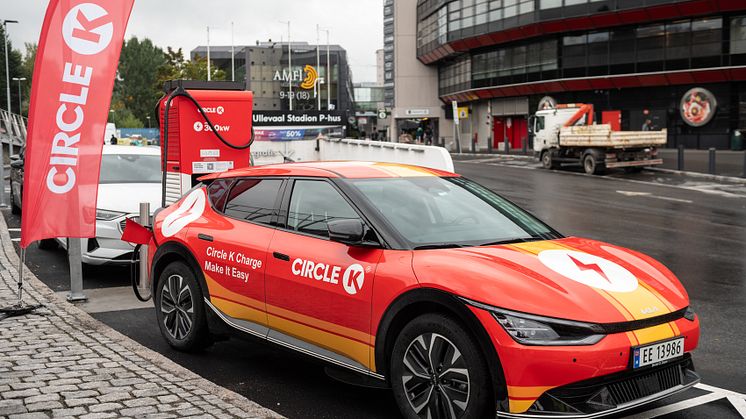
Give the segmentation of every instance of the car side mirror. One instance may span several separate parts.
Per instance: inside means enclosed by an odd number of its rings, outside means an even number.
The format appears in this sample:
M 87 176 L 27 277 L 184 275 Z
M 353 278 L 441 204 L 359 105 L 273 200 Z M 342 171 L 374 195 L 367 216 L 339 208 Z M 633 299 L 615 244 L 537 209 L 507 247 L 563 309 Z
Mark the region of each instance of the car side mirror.
M 361 219 L 344 219 L 342 220 L 335 220 L 328 222 L 327 227 L 330 239 L 334 241 L 349 245 L 359 245 L 363 244 L 364 237 L 367 229 Z
M 24 160 L 22 159 L 18 159 L 10 162 L 10 166 L 13 168 L 18 169 L 23 169 L 24 165 Z

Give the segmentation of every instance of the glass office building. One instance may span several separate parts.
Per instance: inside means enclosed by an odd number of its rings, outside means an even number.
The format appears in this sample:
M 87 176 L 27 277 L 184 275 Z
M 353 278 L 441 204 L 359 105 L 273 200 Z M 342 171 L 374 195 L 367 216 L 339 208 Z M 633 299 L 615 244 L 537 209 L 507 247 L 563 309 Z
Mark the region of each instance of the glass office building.
M 520 147 L 528 138 L 526 121 L 543 97 L 550 96 L 560 103 L 592 103 L 601 122 L 604 110 L 621 118 L 621 129 L 638 131 L 649 118 L 657 129 L 668 128 L 670 148 L 682 145 L 691 148 L 729 148 L 731 133 L 746 128 L 746 1 L 718 0 L 707 1 L 663 0 L 419 0 L 417 4 L 416 55 L 420 63 L 436 67 L 438 72 L 438 96 L 446 107 L 454 101 L 469 108 L 476 121 L 468 136 L 480 148 L 490 148 L 508 140 L 513 147 Z M 705 123 L 691 118 L 684 110 L 693 102 L 705 105 L 712 115 Z M 696 96 L 689 92 L 698 87 Z

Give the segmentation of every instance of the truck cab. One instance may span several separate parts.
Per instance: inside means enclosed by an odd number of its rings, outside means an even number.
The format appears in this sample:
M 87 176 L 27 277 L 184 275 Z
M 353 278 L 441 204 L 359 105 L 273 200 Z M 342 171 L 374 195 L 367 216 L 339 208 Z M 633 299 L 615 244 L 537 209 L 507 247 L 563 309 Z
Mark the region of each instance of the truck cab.
M 558 109 L 548 109 L 539 111 L 531 118 L 530 125 L 534 134 L 534 143 L 533 141 L 534 152 L 538 155 L 544 150 L 559 147 L 559 136 L 561 128 L 576 114 L 578 109 L 574 108 L 560 108 Z M 587 124 L 587 116 L 583 115 L 578 123 L 583 125 Z

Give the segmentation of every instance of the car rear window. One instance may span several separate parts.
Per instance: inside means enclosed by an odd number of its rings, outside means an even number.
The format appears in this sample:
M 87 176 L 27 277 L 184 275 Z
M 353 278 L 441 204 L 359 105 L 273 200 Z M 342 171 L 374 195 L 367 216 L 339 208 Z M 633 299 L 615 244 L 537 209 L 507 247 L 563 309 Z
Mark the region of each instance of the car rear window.
M 224 212 L 227 216 L 234 218 L 261 224 L 270 225 L 275 211 L 275 204 L 282 182 L 280 179 L 239 179 L 234 185 L 230 191 Z

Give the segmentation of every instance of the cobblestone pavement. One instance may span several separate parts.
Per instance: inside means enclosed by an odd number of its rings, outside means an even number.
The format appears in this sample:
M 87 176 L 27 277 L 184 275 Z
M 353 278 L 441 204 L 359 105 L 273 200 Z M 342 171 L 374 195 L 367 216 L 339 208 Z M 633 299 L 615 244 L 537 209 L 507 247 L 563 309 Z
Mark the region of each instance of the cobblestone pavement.
M 180 418 L 189 417 L 223 418 L 232 417 L 281 417 L 276 413 L 212 383 L 118 333 L 58 297 L 32 274 L 25 272 L 26 290 L 25 303 L 45 305 L 36 314 L 0 320 L 0 418 L 9 419 L 62 417 L 99 418 L 118 417 Z M 18 258 L 12 246 L 4 219 L 0 219 L 0 308 L 16 303 L 15 288 Z

